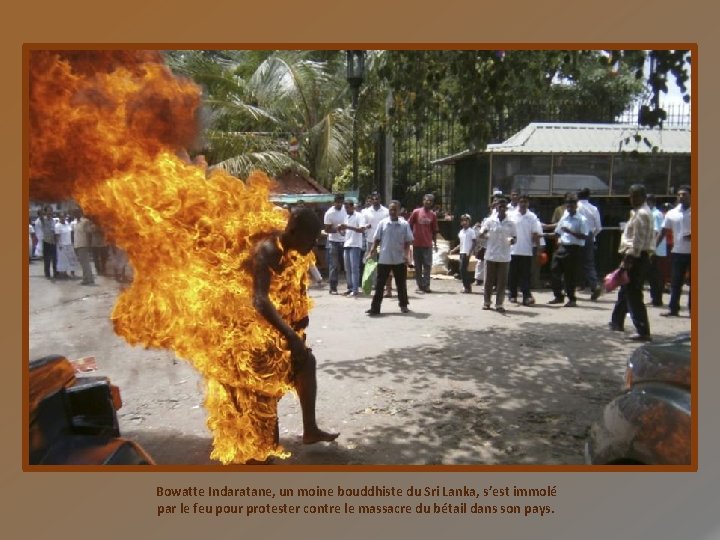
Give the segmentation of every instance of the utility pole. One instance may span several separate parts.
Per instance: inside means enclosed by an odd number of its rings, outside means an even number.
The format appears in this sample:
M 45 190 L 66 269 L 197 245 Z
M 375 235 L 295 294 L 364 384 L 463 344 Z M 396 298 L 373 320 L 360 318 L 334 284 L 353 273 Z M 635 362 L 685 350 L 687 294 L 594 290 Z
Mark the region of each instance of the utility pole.
M 365 58 L 366 52 L 363 50 L 346 50 L 347 60 L 347 80 L 350 86 L 352 93 L 353 122 L 352 126 L 353 132 L 352 164 L 353 170 L 352 187 L 353 191 L 358 189 L 358 157 L 357 124 L 357 115 L 359 90 L 364 78 L 365 66 Z
M 391 114 L 393 102 L 392 92 L 390 89 L 386 97 L 385 106 L 386 127 L 385 130 L 385 150 L 384 155 L 385 161 L 384 168 L 385 174 L 383 199 L 386 207 L 392 199 L 393 169 L 393 140 Z

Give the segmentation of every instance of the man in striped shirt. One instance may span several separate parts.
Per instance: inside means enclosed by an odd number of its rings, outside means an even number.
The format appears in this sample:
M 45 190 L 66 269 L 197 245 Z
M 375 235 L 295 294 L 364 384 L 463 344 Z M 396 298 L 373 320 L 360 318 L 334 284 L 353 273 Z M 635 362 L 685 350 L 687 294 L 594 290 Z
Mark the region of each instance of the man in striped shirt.
M 609 325 L 611 330 L 623 331 L 626 314 L 629 312 L 637 332 L 629 338 L 635 341 L 651 341 L 650 328 L 646 309 L 643 299 L 643 288 L 650 266 L 650 256 L 654 253 L 655 245 L 654 224 L 652 214 L 646 202 L 646 191 L 644 186 L 640 184 L 633 184 L 629 190 L 632 209 L 631 214 L 621 238 L 619 252 L 622 257 L 621 266 L 626 269 L 629 280 L 627 284 L 620 287 Z

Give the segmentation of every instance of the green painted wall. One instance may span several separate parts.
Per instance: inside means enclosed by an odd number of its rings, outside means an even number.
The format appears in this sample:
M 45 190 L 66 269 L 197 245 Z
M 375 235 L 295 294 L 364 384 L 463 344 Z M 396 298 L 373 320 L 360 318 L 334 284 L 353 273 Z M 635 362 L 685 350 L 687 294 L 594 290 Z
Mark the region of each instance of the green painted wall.
M 455 174 L 452 211 L 454 216 L 454 225 L 459 229 L 459 216 L 468 212 L 472 217 L 473 223 L 482 220 L 488 213 L 489 202 L 488 198 L 489 186 L 489 157 L 485 155 L 478 155 L 458 161 L 455 165 Z

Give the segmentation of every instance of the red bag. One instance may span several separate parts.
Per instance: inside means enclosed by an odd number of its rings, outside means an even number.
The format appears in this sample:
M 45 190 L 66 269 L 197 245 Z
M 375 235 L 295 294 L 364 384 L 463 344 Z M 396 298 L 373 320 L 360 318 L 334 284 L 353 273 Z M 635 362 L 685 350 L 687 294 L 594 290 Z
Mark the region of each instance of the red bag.
M 623 285 L 629 283 L 629 278 L 625 269 L 625 268 L 620 267 L 605 276 L 604 281 L 604 288 L 606 292 L 610 292 Z

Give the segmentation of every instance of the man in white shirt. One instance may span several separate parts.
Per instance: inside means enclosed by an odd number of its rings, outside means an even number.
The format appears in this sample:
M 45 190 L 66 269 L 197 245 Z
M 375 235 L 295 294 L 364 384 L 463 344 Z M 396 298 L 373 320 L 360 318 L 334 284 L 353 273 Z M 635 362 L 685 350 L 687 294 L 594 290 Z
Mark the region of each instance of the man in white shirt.
M 473 227 L 476 233 L 476 263 L 474 276 L 475 284 L 479 286 L 484 283 L 485 269 L 485 263 L 484 258 L 487 245 L 487 239 L 479 235 L 480 230 L 485 219 L 476 223 Z M 489 208 L 487 217 L 494 215 L 496 213 L 494 208 L 496 203 L 495 196 L 493 196 L 493 200 Z
M 584 278 L 591 291 L 591 300 L 596 300 L 600 296 L 601 290 L 598 280 L 597 271 L 595 265 L 595 251 L 596 249 L 595 240 L 602 229 L 601 218 L 597 207 L 588 200 L 590 196 L 590 189 L 584 188 L 578 191 L 578 198 L 577 213 L 584 217 L 587 221 L 589 230 L 587 238 L 585 240 L 585 247 L 583 255 L 583 260 Z
M 389 216 L 388 208 L 381 204 L 379 193 L 375 191 L 369 196 L 371 205 L 362 210 L 362 214 L 364 217 L 367 225 L 369 226 L 365 232 L 366 248 L 368 253 L 372 248 L 374 237 L 377 227 L 381 220 Z
M 34 230 L 37 241 L 35 248 L 35 257 L 43 257 L 42 249 L 43 245 L 43 240 L 42 221 L 44 212 L 43 208 L 37 211 L 37 216 L 38 216 L 34 222 Z
M 40 230 L 42 236 L 44 268 L 45 277 L 49 279 L 54 279 L 57 275 L 57 255 L 56 246 L 55 223 L 52 210 L 49 206 L 46 206 L 41 217 Z
M 343 253 L 345 237 L 341 230 L 341 225 L 344 224 L 347 214 L 343 206 L 345 198 L 343 194 L 336 194 L 334 197 L 334 203 L 326 212 L 324 216 L 324 230 L 328 235 L 326 247 L 329 277 L 330 294 L 338 294 L 337 288 L 338 284 L 341 259 Z
M 378 225 L 381 221 L 389 216 L 388 208 L 381 204 L 380 194 L 375 190 L 368 197 L 369 204 L 363 209 L 362 213 L 368 226 L 365 235 L 366 244 L 365 251 L 367 258 L 372 248 L 375 234 Z M 392 293 L 391 279 L 389 276 L 385 285 L 386 297 L 391 297 Z M 375 272 L 373 285 L 376 286 L 377 274 Z
M 518 212 L 519 208 L 519 203 L 520 193 L 518 189 L 512 189 L 509 196 L 509 201 L 507 205 L 507 216 L 514 220 L 514 215 Z
M 509 302 L 517 303 L 518 286 L 521 290 L 523 298 L 522 303 L 526 306 L 533 305 L 535 301 L 530 292 L 530 282 L 532 267 L 533 251 L 542 235 L 542 225 L 536 214 L 529 210 L 529 199 L 527 195 L 520 195 L 517 209 L 512 215 L 508 212 L 515 223 L 516 231 L 516 243 L 511 246 L 511 259 L 508 278 Z
M 35 233 L 32 223 L 30 223 L 29 226 L 29 248 L 28 252 L 29 262 L 30 264 L 32 262 L 33 250 L 33 236 Z
M 82 210 L 76 211 L 77 217 L 77 222 L 74 228 L 73 237 L 74 246 L 82 271 L 83 277 L 80 285 L 94 285 L 94 278 L 90 264 L 91 245 L 91 239 L 94 225 L 88 218 L 83 215 Z
M 555 229 L 555 233 L 559 238 L 558 246 L 553 255 L 551 266 L 552 286 L 554 298 L 547 303 L 552 304 L 560 304 L 564 303 L 563 284 L 568 300 L 564 307 L 576 307 L 575 287 L 582 262 L 582 256 L 585 242 L 589 229 L 587 222 L 577 211 L 577 196 L 572 193 L 568 193 L 565 198 L 567 212 L 562 216 Z
M 364 235 L 367 227 L 364 217 L 361 212 L 355 211 L 355 206 L 354 201 L 347 199 L 344 204 L 346 213 L 346 217 L 344 223 L 340 226 L 342 231 L 345 235 L 344 248 L 344 259 L 347 284 L 347 291 L 343 294 L 350 297 L 358 297 L 360 285 L 360 271 L 361 253 L 365 239 Z
M 496 213 L 485 219 L 480 229 L 479 235 L 488 239 L 484 258 L 485 262 L 484 300 L 483 309 L 487 310 L 491 309 L 492 288 L 496 288 L 496 312 L 505 313 L 504 302 L 508 271 L 511 258 L 511 247 L 515 242 L 516 233 L 515 224 L 507 215 L 507 201 L 502 198 L 497 201 L 495 207 Z
M 72 239 L 72 225 L 67 221 L 67 216 L 64 214 L 60 216 L 60 221 L 55 226 L 57 245 L 57 256 L 58 260 L 57 264 L 58 272 L 63 278 L 75 277 L 75 273 L 78 263 Z
M 653 306 L 660 307 L 663 305 L 663 296 L 665 281 L 662 270 L 665 265 L 667 254 L 667 247 L 666 238 L 655 246 L 655 254 L 651 259 L 647 277 L 650 285 L 650 294 Z M 656 197 L 651 194 L 647 196 L 646 202 L 652 213 L 655 237 L 656 241 L 661 233 L 665 215 L 656 207 Z
M 460 218 L 461 229 L 458 234 L 459 244 L 449 252 L 454 253 L 459 252 L 460 264 L 460 274 L 463 284 L 463 288 L 462 293 L 468 294 L 472 292 L 471 286 L 473 281 L 473 276 L 468 272 L 469 260 L 471 256 L 475 253 L 477 235 L 474 229 L 470 227 L 471 217 L 469 214 L 463 214 Z
M 669 305 L 669 311 L 660 315 L 671 317 L 679 316 L 680 298 L 686 274 L 691 271 L 691 186 L 679 186 L 677 193 L 678 205 L 666 213 L 662 231 L 655 245 L 661 243 L 669 230 L 673 235 L 673 245 L 671 253 L 671 289 Z M 689 295 L 688 297 L 688 310 L 692 309 Z

